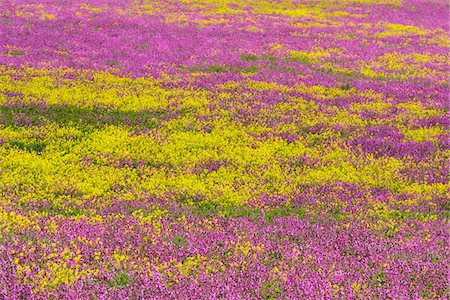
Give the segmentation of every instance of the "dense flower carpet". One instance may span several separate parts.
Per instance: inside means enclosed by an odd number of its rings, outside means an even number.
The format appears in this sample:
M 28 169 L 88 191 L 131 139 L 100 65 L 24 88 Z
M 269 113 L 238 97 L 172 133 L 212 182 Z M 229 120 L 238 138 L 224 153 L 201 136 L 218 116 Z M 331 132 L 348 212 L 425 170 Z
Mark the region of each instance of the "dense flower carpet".
M 448 178 L 449 140 L 448 132 L 449 4 L 442 0 L 154 0 L 5 0 L 0 2 L 0 299 L 446 299 L 448 295 L 449 187 Z

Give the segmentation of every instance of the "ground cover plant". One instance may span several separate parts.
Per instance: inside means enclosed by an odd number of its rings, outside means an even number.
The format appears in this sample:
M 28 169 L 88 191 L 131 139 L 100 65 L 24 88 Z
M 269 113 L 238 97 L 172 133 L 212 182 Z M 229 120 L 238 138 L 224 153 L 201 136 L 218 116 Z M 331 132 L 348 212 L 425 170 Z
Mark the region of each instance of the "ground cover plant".
M 0 299 L 446 299 L 448 295 L 448 160 L 449 156 L 448 121 L 448 2 L 441 0 L 182 0 L 150 1 L 142 0 L 24 1 L 0 0 Z

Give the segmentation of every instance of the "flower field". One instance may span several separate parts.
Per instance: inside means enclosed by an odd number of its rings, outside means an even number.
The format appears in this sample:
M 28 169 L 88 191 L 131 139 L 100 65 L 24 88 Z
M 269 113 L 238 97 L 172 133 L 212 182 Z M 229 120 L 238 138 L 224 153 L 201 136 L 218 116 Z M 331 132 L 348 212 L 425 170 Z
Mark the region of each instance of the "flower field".
M 0 299 L 447 299 L 449 295 L 449 201 L 448 162 L 450 152 L 448 130 L 449 4 L 442 0 L 94 0 L 74 1 L 52 0 L 0 1 Z

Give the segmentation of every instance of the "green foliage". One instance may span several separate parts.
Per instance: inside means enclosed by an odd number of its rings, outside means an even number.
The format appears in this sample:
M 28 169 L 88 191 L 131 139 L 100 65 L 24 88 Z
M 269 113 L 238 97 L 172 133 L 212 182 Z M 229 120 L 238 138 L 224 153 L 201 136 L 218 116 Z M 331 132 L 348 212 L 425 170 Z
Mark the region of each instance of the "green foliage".
M 37 143 L 25 144 L 24 142 L 17 140 L 13 140 L 9 142 L 10 147 L 15 148 L 22 150 L 24 150 L 30 152 L 35 152 L 39 154 L 40 153 L 45 149 L 46 145 L 45 143 Z
M 6 53 L 8 56 L 17 57 L 23 57 L 24 55 L 24 53 L 20 51 L 9 51 Z
M 311 63 L 311 59 L 305 54 L 296 54 L 295 56 L 291 56 L 285 59 L 288 61 L 291 62 L 299 62 L 301 64 L 309 64 Z
M 282 217 L 281 218 L 290 216 L 294 216 L 300 219 L 304 218 L 306 214 L 306 212 L 303 208 L 299 207 L 287 206 L 281 206 L 274 208 L 266 212 L 265 216 L 265 220 L 270 223 L 274 221 L 274 219 L 278 218 Z
M 345 84 L 340 86 L 340 89 L 343 90 L 350 90 L 351 88 L 351 86 L 347 83 Z
M 344 36 L 344 39 L 353 39 L 357 38 L 357 35 L 353 34 L 348 34 Z
M 274 62 L 278 59 L 277 58 L 273 56 L 259 56 L 251 54 L 241 54 L 240 57 L 242 60 L 251 62 L 262 61 L 267 60 L 273 63 Z
M 128 273 L 124 271 L 120 271 L 120 272 L 113 276 L 113 280 L 112 281 L 108 281 L 108 285 L 111 287 L 118 287 L 122 288 L 127 286 L 134 285 L 134 281 L 133 281 Z
M 208 67 L 207 70 L 208 71 L 210 72 L 223 73 L 227 72 L 226 68 L 223 66 L 212 65 Z
M 84 214 L 82 213 L 84 212 L 80 209 L 75 207 L 71 207 L 63 208 L 52 203 L 49 205 L 41 205 L 36 208 L 36 211 L 40 213 L 45 213 L 49 215 L 58 215 L 66 217 L 72 217 L 80 215 Z
M 247 54 L 244 54 L 240 55 L 240 57 L 242 60 L 249 61 L 258 61 L 259 59 L 259 57 L 255 55 Z
M 181 247 L 185 247 L 189 244 L 186 241 L 184 236 L 175 236 L 172 240 L 173 243 L 177 245 L 178 245 L 179 249 Z
M 254 65 L 252 65 L 252 66 L 244 68 L 243 71 L 243 73 L 247 74 L 251 73 L 255 73 L 257 69 L 258 68 Z
M 262 299 L 271 300 L 277 299 L 281 296 L 281 291 L 279 282 L 275 280 L 271 280 L 271 281 L 263 283 L 261 288 L 259 291 L 259 295 Z

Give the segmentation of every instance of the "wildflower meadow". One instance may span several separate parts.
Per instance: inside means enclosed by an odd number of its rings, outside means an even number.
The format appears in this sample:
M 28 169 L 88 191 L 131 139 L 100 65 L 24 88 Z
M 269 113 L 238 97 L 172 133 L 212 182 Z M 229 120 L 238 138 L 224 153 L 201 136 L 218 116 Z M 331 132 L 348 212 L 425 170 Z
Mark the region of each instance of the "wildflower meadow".
M 442 0 L 0 0 L 0 299 L 421 299 L 449 299 L 449 131 L 449 2 Z

